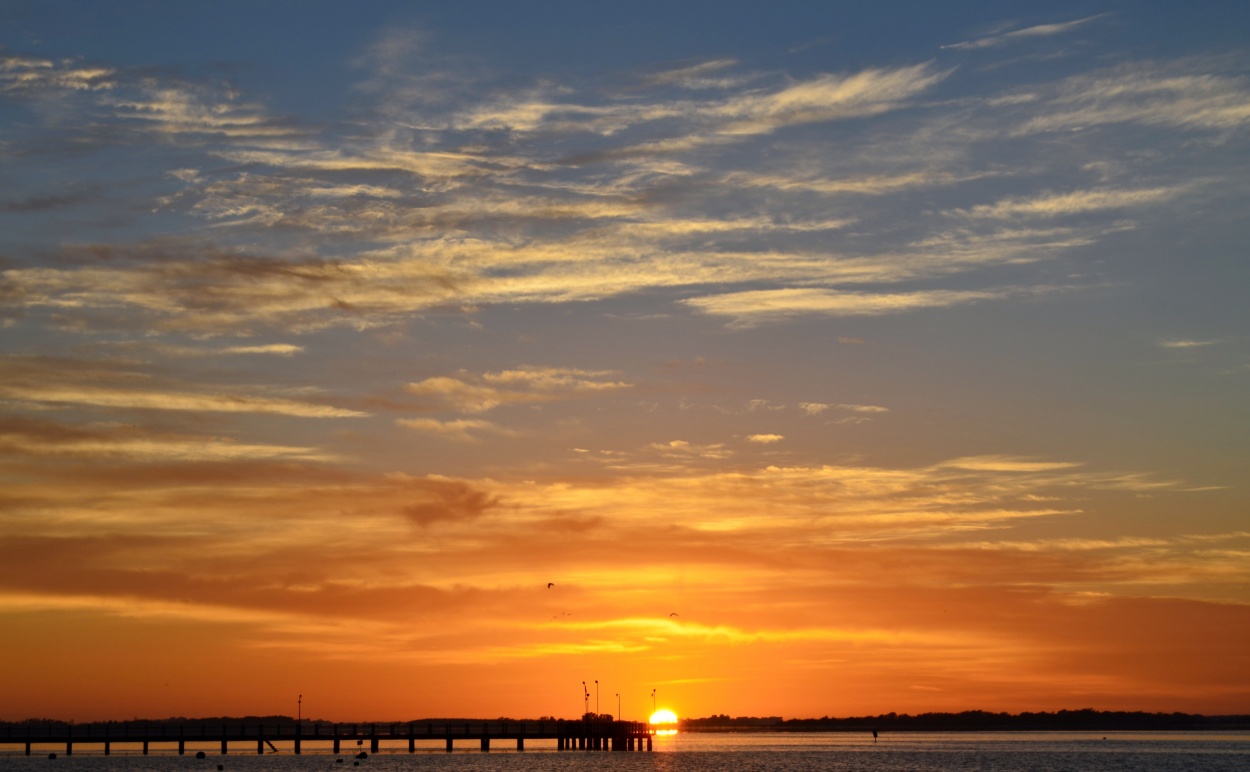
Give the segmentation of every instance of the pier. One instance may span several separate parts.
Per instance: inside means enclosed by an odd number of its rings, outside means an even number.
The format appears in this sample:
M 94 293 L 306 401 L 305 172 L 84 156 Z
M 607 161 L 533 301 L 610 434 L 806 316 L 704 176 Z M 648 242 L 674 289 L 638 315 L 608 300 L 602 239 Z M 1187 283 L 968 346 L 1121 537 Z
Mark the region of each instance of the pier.
M 378 752 L 382 743 L 406 742 L 408 753 L 416 752 L 419 742 L 423 749 L 452 751 L 457 747 L 477 748 L 483 752 L 514 743 L 515 750 L 524 752 L 526 740 L 555 740 L 557 751 L 652 751 L 653 731 L 648 723 L 610 720 L 555 720 L 531 721 L 429 720 L 400 723 L 357 724 L 318 722 L 261 723 L 192 721 L 182 722 L 112 722 L 81 724 L 64 723 L 7 725 L 0 734 L 0 746 L 24 745 L 26 755 L 31 755 L 33 746 L 51 746 L 71 756 L 75 751 L 111 753 L 118 745 L 141 750 L 146 756 L 153 747 L 176 749 L 179 755 L 186 754 L 188 745 L 218 749 L 223 756 L 232 750 L 257 753 L 278 752 L 274 743 L 290 743 L 294 755 L 306 750 L 342 753 L 346 744 L 348 753 Z

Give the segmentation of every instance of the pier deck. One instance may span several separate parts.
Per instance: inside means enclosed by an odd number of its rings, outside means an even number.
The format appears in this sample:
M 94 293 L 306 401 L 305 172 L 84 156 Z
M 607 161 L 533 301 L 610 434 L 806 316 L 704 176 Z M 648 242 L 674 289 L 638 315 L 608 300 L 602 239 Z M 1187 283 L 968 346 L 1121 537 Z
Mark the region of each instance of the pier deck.
M 645 722 L 594 720 L 491 721 L 471 720 L 435 720 L 398 723 L 353 724 L 320 722 L 261 723 L 165 722 L 114 722 L 83 724 L 60 723 L 9 725 L 0 730 L 0 746 L 24 745 L 27 756 L 35 745 L 63 748 L 65 755 L 72 755 L 76 747 L 109 755 L 115 745 L 140 746 L 145 756 L 153 746 L 176 746 L 179 754 L 186 753 L 187 744 L 216 746 L 224 756 L 232 745 L 255 748 L 256 753 L 275 752 L 274 743 L 289 743 L 296 755 L 307 749 L 327 750 L 336 754 L 344 751 L 360 752 L 368 742 L 369 753 L 377 753 L 382 742 L 406 741 L 408 752 L 415 752 L 419 741 L 441 741 L 447 753 L 452 751 L 457 741 L 462 745 L 475 742 L 481 751 L 489 751 L 493 742 L 514 742 L 517 751 L 525 750 L 525 740 L 556 740 L 556 750 L 611 750 L 615 751 L 652 750 L 652 728 Z

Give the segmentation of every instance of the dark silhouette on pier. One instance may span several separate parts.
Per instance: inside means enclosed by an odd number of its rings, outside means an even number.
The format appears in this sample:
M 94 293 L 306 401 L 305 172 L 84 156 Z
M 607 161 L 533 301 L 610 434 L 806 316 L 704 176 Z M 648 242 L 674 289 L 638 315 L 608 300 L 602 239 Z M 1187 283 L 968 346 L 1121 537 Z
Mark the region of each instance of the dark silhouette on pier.
M 109 756 L 114 745 L 141 746 L 145 756 L 152 745 L 176 747 L 180 755 L 185 753 L 187 743 L 219 745 L 221 755 L 227 755 L 231 746 L 254 747 L 257 754 L 264 754 L 266 745 L 273 750 L 275 742 L 291 743 L 296 755 L 306 747 L 328 749 L 337 755 L 344 740 L 360 746 L 368 740 L 370 752 L 377 753 L 382 742 L 407 742 L 408 753 L 415 752 L 418 742 L 441 744 L 450 753 L 456 744 L 477 743 L 481 751 L 490 751 L 491 742 L 514 742 L 517 751 L 523 751 L 527 740 L 556 740 L 556 750 L 610 750 L 615 751 L 652 750 L 653 729 L 645 722 L 617 721 L 610 716 L 587 715 L 581 720 L 552 719 L 524 720 L 499 719 L 492 721 L 457 719 L 426 720 L 398 723 L 334 723 L 274 717 L 267 719 L 211 719 L 180 721 L 136 721 L 77 724 L 62 722 L 36 721 L 0 724 L 0 746 L 24 744 L 26 755 L 31 755 L 33 745 L 51 745 L 63 748 L 66 756 L 72 755 L 76 746 L 93 746 Z

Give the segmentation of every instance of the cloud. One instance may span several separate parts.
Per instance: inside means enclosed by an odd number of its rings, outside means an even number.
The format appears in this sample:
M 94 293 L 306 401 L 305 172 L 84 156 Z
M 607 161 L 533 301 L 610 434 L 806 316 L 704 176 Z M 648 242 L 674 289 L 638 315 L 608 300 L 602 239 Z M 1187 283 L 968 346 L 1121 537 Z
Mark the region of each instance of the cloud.
M 945 462 L 941 466 L 976 471 L 1007 472 L 1019 472 L 1023 473 L 1052 471 L 1077 467 L 1080 464 L 1069 462 L 1051 462 L 996 455 L 958 458 Z
M 8 384 L 0 386 L 0 397 L 20 401 L 49 404 L 82 405 L 111 408 L 205 412 L 273 414 L 307 418 L 333 418 L 366 417 L 368 413 L 356 410 L 287 399 L 239 394 L 214 394 L 69 385 L 42 384 L 36 387 Z
M 160 436 L 127 429 L 47 432 L 33 431 L 28 427 L 15 427 L 0 426 L 0 454 L 32 458 L 62 458 L 93 462 L 120 460 L 151 463 L 228 462 L 260 460 L 277 461 L 325 462 L 338 460 L 337 454 L 309 447 L 245 443 L 220 438 Z
M 630 383 L 608 379 L 619 374 L 613 371 L 594 371 L 571 368 L 537 367 L 524 367 L 516 369 L 483 373 L 477 377 L 463 372 L 460 378 L 441 376 L 406 385 L 405 392 L 416 396 L 430 398 L 450 409 L 471 413 L 485 412 L 501 405 L 544 402 L 633 387 Z
M 434 397 L 452 409 L 463 412 L 484 412 L 507 402 L 534 401 L 535 395 L 507 393 L 489 386 L 472 385 L 456 378 L 446 377 L 433 377 L 420 382 L 408 384 L 404 390 L 408 393 L 419 397 Z
M 1158 345 L 1163 348 L 1189 348 L 1204 347 L 1214 345 L 1217 341 L 1210 341 L 1186 339 L 1172 339 L 1168 340 L 1160 341 Z
M 726 121 L 717 130 L 719 134 L 738 135 L 763 134 L 788 126 L 872 115 L 897 108 L 902 101 L 914 96 L 946 78 L 951 73 L 934 71 L 929 63 L 893 69 L 867 69 L 850 76 L 826 75 L 795 83 L 770 94 L 752 94 L 736 97 L 707 110 L 705 114 Z
M 749 442 L 761 444 L 773 444 L 781 441 L 785 439 L 784 435 L 776 434 L 753 434 L 746 437 Z
M 1068 32 L 1089 22 L 1103 17 L 1108 14 L 1100 14 L 1068 22 L 1037 25 L 961 43 L 942 45 L 942 49 L 958 49 L 967 50 L 999 47 L 1031 38 L 1048 37 Z
M 1149 205 L 1169 201 L 1184 192 L 1184 188 L 1168 187 L 1158 187 L 1145 189 L 1093 190 L 1056 194 L 1049 193 L 1024 199 L 1012 198 L 999 201 L 993 204 L 976 206 L 968 210 L 959 210 L 960 214 L 976 218 L 1005 218 L 1022 216 L 1043 217 L 1054 217 Z
M 63 91 L 100 91 L 114 88 L 116 70 L 112 68 L 77 65 L 73 59 L 60 61 L 9 54 L 0 56 L 0 94 L 24 96 Z
M 305 348 L 294 344 L 276 343 L 263 344 L 211 347 L 178 346 L 163 344 L 156 344 L 149 347 L 163 356 L 189 358 L 196 358 L 226 356 L 267 356 L 290 357 L 304 352 Z M 140 348 L 143 346 L 126 345 L 118 348 Z
M 653 443 L 647 446 L 649 450 L 657 452 L 661 455 L 670 458 L 724 459 L 732 456 L 733 452 L 722 443 L 704 444 L 697 444 L 682 440 L 673 440 L 666 443 Z
M 737 65 L 737 60 L 725 58 L 704 61 L 681 67 L 664 70 L 646 75 L 641 81 L 645 87 L 675 87 L 693 90 L 715 88 L 731 88 L 742 84 L 745 79 L 741 77 L 716 76 L 713 74 Z
M 1094 73 L 1073 76 L 1043 89 L 1041 101 L 1028 105 L 1028 112 L 1013 133 L 1023 135 L 1041 132 L 1078 131 L 1125 123 L 1193 130 L 1224 131 L 1250 123 L 1250 92 L 1245 79 L 1207 72 L 1201 62 L 1182 62 L 1164 64 L 1146 63 L 1127 64 Z
M 465 482 L 431 477 L 417 482 L 414 498 L 425 498 L 403 507 L 402 512 L 407 519 L 420 526 L 426 526 L 443 521 L 464 521 L 478 518 L 499 505 L 499 499 Z
M 879 196 L 916 188 L 950 185 L 966 181 L 973 178 L 956 176 L 948 172 L 924 170 L 892 175 L 856 175 L 839 178 L 814 176 L 809 172 L 793 175 L 764 174 L 737 171 L 724 175 L 727 184 L 751 187 L 763 187 L 786 191 L 809 192 L 824 194 L 851 194 Z
M 1013 294 L 1010 290 L 978 291 L 931 290 L 902 293 L 854 293 L 812 288 L 745 291 L 679 301 L 703 313 L 733 317 L 735 326 L 746 326 L 805 315 L 850 316 L 869 316 L 907 312 L 921 309 L 940 308 L 1008 297 Z
M 491 434 L 511 436 L 512 432 L 494 423 L 478 419 L 460 419 L 444 421 L 430 418 L 413 418 L 411 419 L 397 419 L 396 424 L 403 427 L 426 433 L 464 442 L 471 442 L 479 440 L 479 434 Z

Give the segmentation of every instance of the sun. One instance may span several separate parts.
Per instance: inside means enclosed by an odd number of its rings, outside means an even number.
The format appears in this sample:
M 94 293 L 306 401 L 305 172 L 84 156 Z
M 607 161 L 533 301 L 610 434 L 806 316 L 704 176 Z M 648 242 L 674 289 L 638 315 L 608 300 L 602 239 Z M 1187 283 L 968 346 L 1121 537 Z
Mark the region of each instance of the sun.
M 650 717 L 649 722 L 656 730 L 656 734 L 675 734 L 677 730 L 677 724 L 678 718 L 673 711 L 666 709 L 661 709 L 654 712 Z

